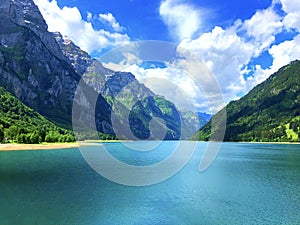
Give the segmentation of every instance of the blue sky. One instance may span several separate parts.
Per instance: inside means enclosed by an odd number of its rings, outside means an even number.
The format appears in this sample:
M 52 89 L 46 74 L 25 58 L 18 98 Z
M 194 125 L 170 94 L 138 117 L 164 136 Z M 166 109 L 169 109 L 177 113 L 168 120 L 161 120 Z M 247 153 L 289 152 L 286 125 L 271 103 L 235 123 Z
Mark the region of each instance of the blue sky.
M 222 97 L 225 103 L 245 95 L 249 90 L 275 72 L 281 67 L 293 60 L 300 58 L 300 0 L 294 0 L 155 0 L 148 1 L 144 0 L 101 0 L 97 1 L 87 0 L 34 0 L 39 7 L 49 27 L 49 31 L 59 31 L 64 35 L 66 35 L 84 50 L 88 52 L 94 57 L 99 57 L 106 52 L 116 47 L 125 45 L 133 41 L 156 40 L 172 42 L 194 54 L 205 63 L 222 89 Z M 192 81 L 185 78 L 182 73 L 175 74 L 174 68 L 163 68 L 143 67 L 144 64 L 134 63 L 126 66 L 125 71 L 130 71 L 140 80 L 150 76 L 167 79 L 180 84 L 183 89 L 190 90 L 187 94 L 193 101 L 198 110 L 215 112 L 224 105 L 216 101 L 213 107 L 203 104 L 204 97 L 200 95 Z M 164 89 L 150 84 L 150 88 L 174 101 L 174 93 L 169 96 Z M 120 66 L 107 63 L 106 66 L 113 68 Z M 132 59 L 133 55 L 127 54 Z
M 83 18 L 87 18 L 87 12 L 91 12 L 95 15 L 101 13 L 111 13 L 126 29 L 126 33 L 134 40 L 157 40 L 174 41 L 174 38 L 169 34 L 166 26 L 163 22 L 159 12 L 161 1 L 154 0 L 150 1 L 142 0 L 130 0 L 106 1 L 58 0 L 57 3 L 62 9 L 64 6 L 73 7 L 77 7 L 81 13 Z M 213 26 L 217 25 L 226 27 L 231 25 L 237 18 L 246 19 L 252 16 L 257 9 L 264 9 L 271 5 L 272 0 L 256 0 L 236 1 L 238 0 L 228 1 L 215 0 L 191 1 L 193 0 L 184 2 L 196 8 L 202 8 L 210 12 L 205 19 L 207 23 L 203 29 L 209 31 Z M 103 24 L 94 22 L 95 29 L 108 28 Z

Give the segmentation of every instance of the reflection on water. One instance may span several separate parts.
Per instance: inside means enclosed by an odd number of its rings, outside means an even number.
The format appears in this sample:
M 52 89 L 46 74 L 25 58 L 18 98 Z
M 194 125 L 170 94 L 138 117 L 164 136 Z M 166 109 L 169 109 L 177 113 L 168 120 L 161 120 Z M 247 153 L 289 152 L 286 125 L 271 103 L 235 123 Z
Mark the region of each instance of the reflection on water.
M 300 145 L 268 144 L 224 143 L 216 160 L 205 172 L 199 172 L 198 168 L 205 144 L 200 143 L 191 160 L 179 173 L 162 183 L 145 187 L 132 187 L 116 184 L 102 177 L 92 170 L 83 159 L 78 149 L 70 149 L 58 151 L 28 151 L 0 152 L 0 224 L 56 225 L 65 224 L 75 225 L 124 224 L 192 224 L 296 224 L 300 223 Z M 160 161 L 173 152 L 174 142 L 164 142 L 158 151 L 140 152 L 127 150 L 124 146 L 118 143 L 109 143 L 105 144 L 111 153 L 120 160 L 137 165 L 146 165 Z

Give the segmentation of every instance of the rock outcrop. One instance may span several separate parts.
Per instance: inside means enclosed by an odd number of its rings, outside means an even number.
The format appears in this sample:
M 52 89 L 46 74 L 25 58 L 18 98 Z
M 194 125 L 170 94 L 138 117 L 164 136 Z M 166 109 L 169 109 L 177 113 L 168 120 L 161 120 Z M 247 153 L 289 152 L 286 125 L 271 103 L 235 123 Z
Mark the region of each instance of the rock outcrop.
M 70 62 L 69 58 L 64 55 L 60 47 L 53 34 L 47 31 L 47 25 L 44 20 L 37 7 L 32 0 L 2 0 L 0 8 L 0 85 L 13 94 L 26 104 L 56 123 L 67 128 L 71 128 L 71 114 L 74 95 L 79 81 L 81 77 L 75 70 Z M 110 107 L 100 95 L 99 99 L 102 103 L 101 114 L 103 116 L 102 120 L 109 121 Z

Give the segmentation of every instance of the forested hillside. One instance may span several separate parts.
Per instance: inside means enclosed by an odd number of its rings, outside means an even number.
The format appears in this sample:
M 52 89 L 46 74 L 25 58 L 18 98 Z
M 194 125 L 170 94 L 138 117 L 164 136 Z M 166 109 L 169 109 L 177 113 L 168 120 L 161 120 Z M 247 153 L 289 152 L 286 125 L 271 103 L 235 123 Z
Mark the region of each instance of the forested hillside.
M 9 142 L 28 143 L 53 142 L 69 142 L 74 141 L 74 138 L 72 132 L 58 127 L 52 123 L 32 109 L 23 104 L 22 102 L 1 87 L 0 88 L 0 142 Z
M 227 122 L 226 131 L 224 139 L 226 141 L 274 141 L 276 142 L 289 141 L 293 142 L 300 141 L 300 61 L 294 61 L 280 69 L 279 71 L 272 75 L 264 82 L 258 85 L 254 88 L 245 96 L 239 100 L 230 102 L 226 107 L 227 115 Z M 209 140 L 211 133 L 210 122 L 195 135 L 195 139 L 202 140 Z M 217 132 L 217 128 L 214 132 Z

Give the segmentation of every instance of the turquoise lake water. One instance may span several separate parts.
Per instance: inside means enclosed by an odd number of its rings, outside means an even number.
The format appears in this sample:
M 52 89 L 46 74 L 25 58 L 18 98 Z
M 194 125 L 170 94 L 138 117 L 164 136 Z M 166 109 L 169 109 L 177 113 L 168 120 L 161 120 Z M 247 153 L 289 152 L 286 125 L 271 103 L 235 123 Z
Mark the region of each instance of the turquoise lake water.
M 177 174 L 164 182 L 149 186 L 141 187 L 124 186 L 107 180 L 90 168 L 78 149 L 0 152 L 0 225 L 108 225 L 113 224 L 173 225 L 180 224 L 184 225 L 247 224 L 300 224 L 300 145 L 277 144 L 223 143 L 216 160 L 205 172 L 199 172 L 198 167 L 206 143 L 200 143 L 188 164 Z M 170 153 L 175 142 L 162 142 L 157 151 L 145 152 L 136 152 L 127 150 L 121 143 L 106 143 L 105 147 L 117 158 L 128 163 L 139 165 L 145 165 L 160 161 Z

